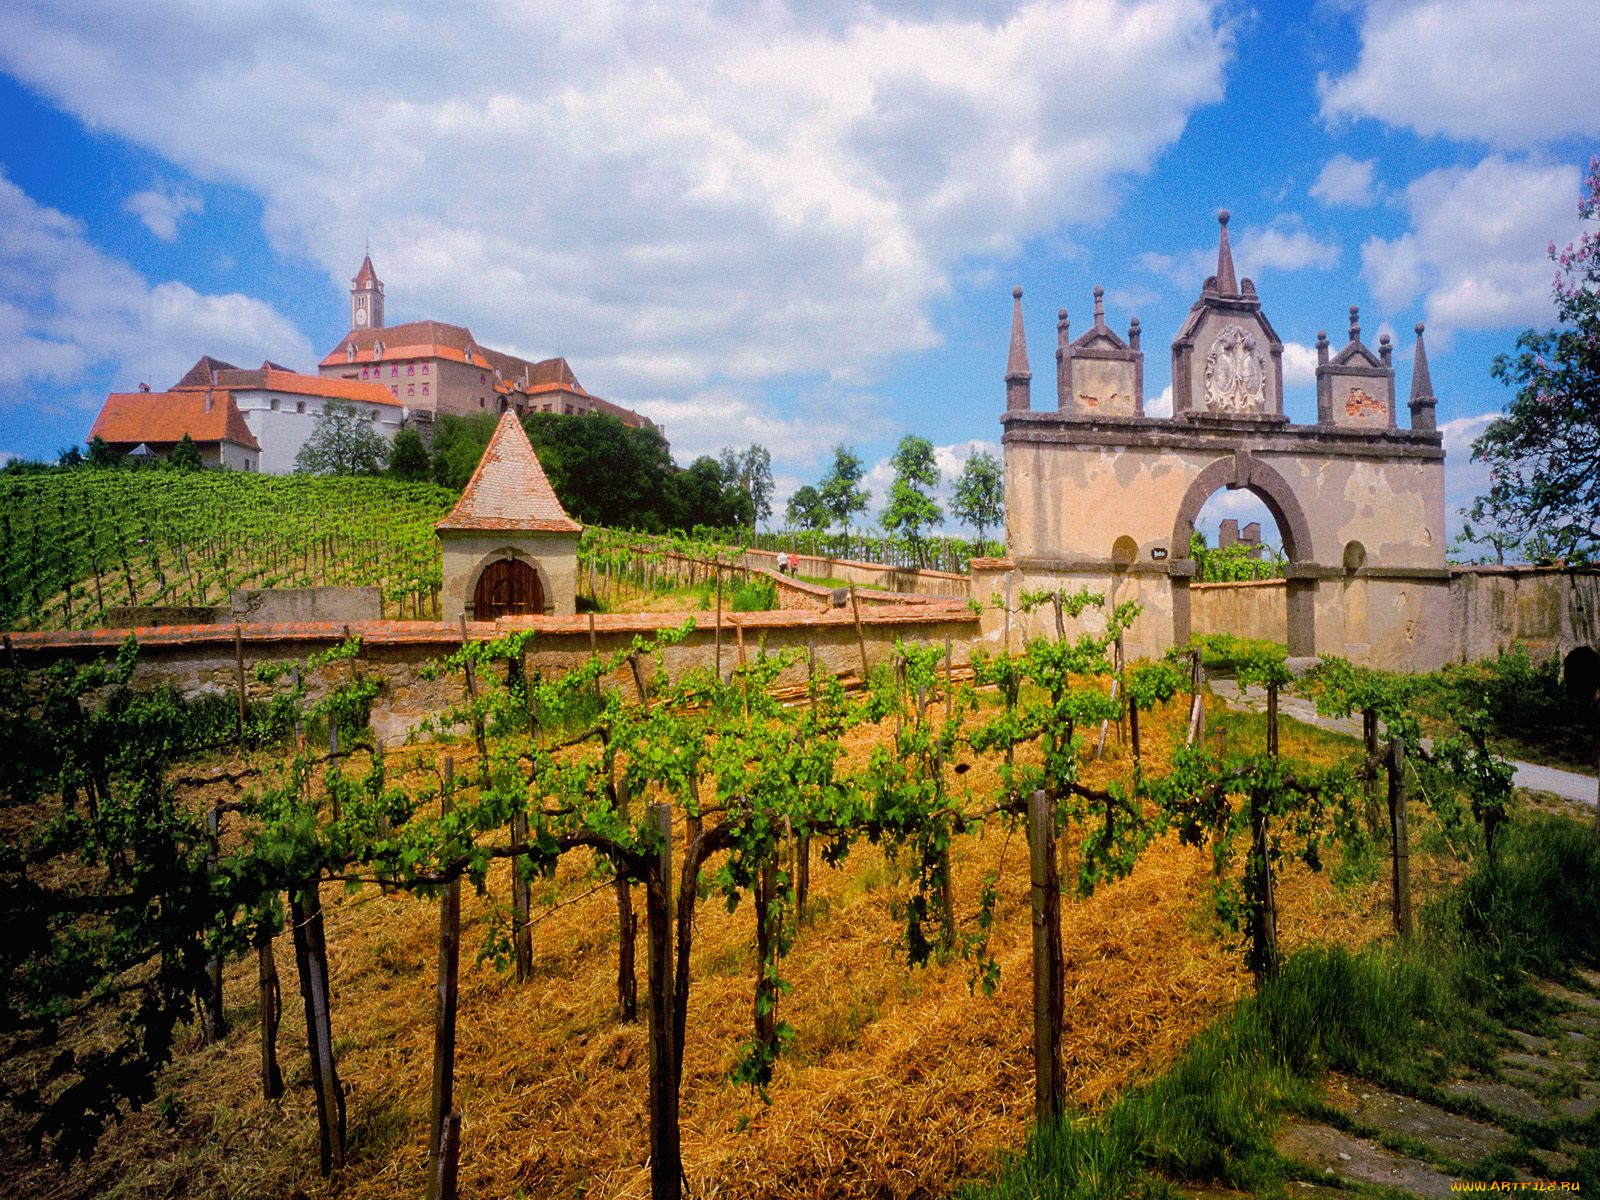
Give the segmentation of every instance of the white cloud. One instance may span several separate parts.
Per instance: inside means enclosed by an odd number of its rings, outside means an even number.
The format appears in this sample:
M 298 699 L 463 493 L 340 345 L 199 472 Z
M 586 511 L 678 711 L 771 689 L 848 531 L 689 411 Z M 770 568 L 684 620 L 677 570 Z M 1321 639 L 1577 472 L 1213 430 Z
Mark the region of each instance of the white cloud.
M 1146 399 L 1144 410 L 1146 416 L 1157 417 L 1168 417 L 1172 416 L 1173 390 L 1170 382 L 1157 397 Z
M 1321 240 L 1301 227 L 1299 219 L 1291 213 L 1275 218 L 1271 224 L 1240 229 L 1237 219 L 1230 226 L 1230 244 L 1237 275 L 1241 278 L 1257 276 L 1260 272 L 1275 270 L 1289 272 L 1312 268 L 1324 269 L 1337 264 L 1341 253 L 1338 244 Z M 1142 252 L 1136 260 L 1145 270 L 1169 279 L 1181 288 L 1198 293 L 1203 281 L 1217 272 L 1218 250 L 1216 242 L 1208 246 L 1184 251 L 1174 255 L 1157 252 Z
M 871 399 L 856 393 L 831 393 L 834 404 L 810 403 L 806 415 L 783 416 L 757 403 L 749 387 L 724 385 L 698 391 L 681 398 L 657 398 L 635 402 L 638 409 L 663 428 L 676 461 L 685 466 L 700 455 L 717 455 L 724 448 L 762 444 L 787 465 L 818 465 L 818 472 L 831 461 L 831 447 L 881 432 L 882 423 L 874 418 L 851 422 L 841 416 L 858 408 L 872 409 Z
M 1309 189 L 1310 196 L 1329 206 L 1368 207 L 1377 201 L 1377 192 L 1374 179 L 1375 160 L 1357 160 L 1341 153 L 1327 162 Z
M 159 182 L 151 188 L 128 196 L 123 203 L 123 210 L 138 217 L 152 234 L 163 241 L 171 242 L 176 239 L 179 219 L 187 215 L 200 214 L 203 210 L 203 200 L 197 192 L 187 188 L 173 188 Z
M 343 285 L 369 232 L 392 312 L 430 312 L 468 323 L 485 342 L 532 354 L 553 352 L 556 339 L 601 394 L 642 407 L 651 395 L 688 403 L 708 390 L 820 372 L 837 384 L 860 386 L 887 356 L 935 344 L 931 307 L 973 256 L 1014 254 L 1028 238 L 1100 218 L 1119 177 L 1147 170 L 1199 106 L 1221 100 L 1231 37 L 1213 0 L 1035 0 L 974 14 L 964 6 L 879 8 L 778 1 L 752 7 L 666 3 L 627 8 L 591 0 L 553 7 L 467 1 L 442 20 L 431 4 L 289 3 L 267 22 L 256 7 L 65 0 L 9 12 L 0 66 L 89 124 L 134 140 L 198 177 L 248 188 L 263 199 L 266 231 L 280 251 L 310 256 Z M 584 366 L 615 361 L 617 381 Z
M 1306 387 L 1314 386 L 1317 357 L 1315 348 L 1294 342 L 1285 342 L 1283 347 L 1282 368 L 1285 388 Z
M 266 357 L 308 367 L 315 360 L 307 339 L 269 304 L 241 295 L 203 295 L 176 281 L 150 286 L 134 269 L 89 244 L 79 223 L 57 211 L 40 205 L 0 173 L 0 396 L 0 411 L 8 421 L 49 411 L 78 411 L 88 422 L 104 393 L 63 397 L 64 390 L 82 384 L 90 374 L 104 375 L 113 386 L 129 389 L 141 379 L 157 387 L 169 386 L 202 352 L 250 366 Z
M 1423 295 L 1427 321 L 1443 330 L 1497 328 L 1550 322 L 1553 317 L 1549 292 L 1554 269 L 1546 254 L 1551 239 L 1563 242 L 1576 225 L 1574 207 L 1581 180 L 1575 167 L 1513 162 L 1494 154 L 1471 168 L 1447 168 L 1428 173 L 1407 186 L 1401 202 L 1410 215 L 1412 230 L 1394 239 L 1370 237 L 1361 248 L 1363 277 L 1384 310 L 1401 310 Z
M 1361 13 L 1361 54 L 1353 70 L 1339 78 L 1319 77 L 1323 119 L 1371 117 L 1424 134 L 1483 140 L 1503 146 L 1527 146 L 1562 137 L 1600 133 L 1600 74 L 1593 66 L 1600 54 L 1600 23 L 1589 0 L 1369 0 Z
M 1445 503 L 1448 529 L 1452 537 L 1460 530 L 1460 510 L 1470 506 L 1476 497 L 1485 493 L 1489 487 L 1489 465 L 1470 461 L 1472 442 L 1483 433 L 1489 424 L 1503 413 L 1490 412 L 1453 419 L 1440 424 L 1446 458 L 1445 469 Z

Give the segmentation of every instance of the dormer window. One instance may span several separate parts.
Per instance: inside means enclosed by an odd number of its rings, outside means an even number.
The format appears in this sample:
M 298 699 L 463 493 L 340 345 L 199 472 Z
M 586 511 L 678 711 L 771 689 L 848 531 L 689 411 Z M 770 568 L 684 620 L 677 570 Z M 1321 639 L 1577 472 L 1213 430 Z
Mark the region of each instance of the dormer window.
M 347 361 L 355 361 L 357 350 L 354 340 L 347 345 Z

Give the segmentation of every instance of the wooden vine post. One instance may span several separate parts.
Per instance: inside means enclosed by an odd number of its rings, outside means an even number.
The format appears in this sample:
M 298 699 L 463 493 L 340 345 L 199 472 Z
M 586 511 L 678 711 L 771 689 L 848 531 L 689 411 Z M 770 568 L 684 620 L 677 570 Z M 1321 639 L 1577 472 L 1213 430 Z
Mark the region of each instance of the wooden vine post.
M 255 937 L 258 961 L 258 1006 L 261 1020 L 260 1031 L 260 1075 L 263 1099 L 270 1101 L 283 1094 L 284 1084 L 276 1053 L 277 1035 L 282 1013 L 281 995 L 273 945 L 273 934 L 264 922 L 257 929 Z
M 453 1069 L 455 1049 L 460 933 L 460 884 L 458 876 L 448 881 L 441 899 L 433 1075 L 432 1085 L 427 1200 L 455 1200 L 456 1157 L 459 1152 L 459 1136 L 446 1138 L 447 1124 L 453 1119 L 458 1130 L 460 1117 L 453 1107 Z M 448 817 L 453 808 L 453 759 L 446 757 L 444 767 L 444 785 L 441 791 L 441 817 Z
M 1380 827 L 1380 811 L 1378 805 L 1378 785 L 1376 771 L 1380 760 L 1377 711 L 1373 708 L 1366 708 L 1362 710 L 1363 743 L 1366 762 L 1371 774 L 1365 784 L 1366 806 L 1366 819 L 1369 832 L 1376 834 Z
M 247 711 L 246 680 L 243 654 L 241 626 L 236 622 L 234 629 L 234 644 L 236 659 L 238 716 L 238 740 L 241 744 L 245 740 Z
M 674 984 L 672 921 L 672 810 L 669 804 L 654 804 L 649 807 L 648 822 L 659 838 L 654 862 L 646 874 L 649 998 L 649 1085 L 652 1200 L 680 1200 L 682 1171 L 678 1110 L 679 1049 L 676 1044 L 677 989 Z
M 1269 819 L 1258 790 L 1251 789 L 1252 852 L 1257 876 L 1257 895 L 1251 909 L 1252 929 L 1252 967 L 1258 991 L 1266 979 L 1276 973 L 1278 959 L 1275 890 L 1271 866 Z M 1267 754 L 1272 761 L 1278 759 L 1278 683 L 1269 681 L 1267 685 Z
M 224 1010 L 223 987 L 223 959 L 220 950 L 214 950 L 207 956 L 205 1009 L 203 1027 L 208 1041 L 217 1042 L 223 1039 L 228 1031 Z M 221 810 L 214 805 L 207 813 L 207 842 L 205 866 L 208 881 L 216 876 L 219 869 L 219 837 Z
M 1392 858 L 1392 899 L 1396 932 L 1404 939 L 1409 940 L 1412 934 L 1412 916 L 1409 874 L 1409 838 L 1407 820 L 1407 799 L 1405 779 L 1405 752 L 1403 742 L 1396 738 L 1390 742 L 1388 758 L 1389 783 L 1388 796 L 1393 849 Z
M 864 687 L 868 684 L 870 673 L 856 586 L 851 583 L 850 590 L 850 595 L 862 666 L 862 683 Z
M 318 881 L 314 878 L 291 894 L 290 911 L 302 998 L 305 1010 L 308 1049 L 319 1123 L 321 1172 L 325 1176 L 344 1165 L 346 1118 L 344 1093 L 337 1075 L 332 1042 L 325 933 Z
M 1034 1050 L 1036 1070 L 1036 1124 L 1042 1127 L 1058 1120 L 1063 1109 L 1061 1047 L 1063 1019 L 1064 983 L 1060 919 L 1060 886 L 1055 848 L 1056 804 L 1042 788 L 1029 795 L 1028 810 L 1032 914 Z

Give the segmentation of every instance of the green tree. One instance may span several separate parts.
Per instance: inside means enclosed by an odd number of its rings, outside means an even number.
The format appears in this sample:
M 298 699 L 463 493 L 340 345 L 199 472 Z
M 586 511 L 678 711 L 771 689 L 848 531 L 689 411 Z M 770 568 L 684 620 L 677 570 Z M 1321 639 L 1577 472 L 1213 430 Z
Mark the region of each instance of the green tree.
M 174 469 L 186 471 L 202 470 L 204 465 L 199 449 L 188 432 L 185 432 L 182 438 L 174 447 L 168 458 L 169 465 Z
M 957 481 L 951 508 L 956 517 L 974 526 L 977 531 L 977 540 L 981 551 L 986 529 L 999 526 L 1004 519 L 1004 498 L 1002 465 L 996 457 L 986 452 L 977 452 L 969 455 Z
M 663 514 L 668 524 L 687 531 L 699 526 L 723 529 L 754 524 L 755 516 L 749 496 L 741 489 L 736 478 L 730 478 L 725 460 L 721 462 L 708 456 L 700 456 L 685 470 L 677 472 L 668 480 L 667 493 L 671 507 Z
M 1490 487 L 1465 514 L 1480 527 L 1491 526 L 1506 538 L 1537 532 L 1549 553 L 1577 562 L 1591 561 L 1600 551 L 1600 233 L 1586 231 L 1559 253 L 1552 241 L 1548 252 L 1560 269 L 1554 285 L 1554 303 L 1561 328 L 1543 331 L 1527 330 L 1517 339 L 1517 354 L 1498 356 L 1491 371 L 1495 379 L 1517 391 L 1504 416 L 1493 421 L 1473 445 L 1472 458 L 1489 465 Z M 1600 159 L 1592 158 L 1577 212 L 1584 222 L 1600 221 Z
M 412 481 L 425 481 L 430 477 L 431 465 L 428 450 L 419 433 L 408 425 L 398 431 L 390 448 L 389 463 L 389 473 L 396 478 Z
M 482 457 L 499 419 L 495 414 L 482 413 L 463 416 L 444 415 L 436 420 L 430 457 L 430 468 L 433 481 L 457 492 L 464 488 Z
M 865 472 L 861 460 L 852 449 L 841 444 L 835 447 L 833 465 L 818 486 L 819 494 L 832 520 L 837 523 L 848 533 L 852 518 L 867 511 L 871 495 L 860 485 Z
M 119 465 L 121 461 L 120 457 L 101 436 L 97 435 L 88 443 L 88 465 L 95 467 L 111 467 Z
M 665 441 L 654 427 L 634 428 L 609 415 L 593 413 L 580 417 L 557 414 L 532 413 L 522 421 L 551 485 L 568 513 L 581 522 L 660 533 L 676 523 L 671 479 L 677 472 Z
M 381 473 L 388 459 L 387 447 L 370 417 L 356 406 L 339 400 L 328 399 L 314 421 L 312 431 L 294 459 L 295 473 L 321 475 L 369 475 Z
M 791 496 L 786 509 L 786 523 L 790 526 L 812 531 L 824 530 L 833 518 L 818 489 L 810 485 L 803 485 Z
M 76 444 L 62 448 L 58 453 L 57 465 L 62 467 L 69 468 L 80 466 L 85 462 L 85 456 Z
M 880 519 L 885 531 L 902 536 L 914 547 L 919 565 L 926 564 L 925 533 L 943 521 L 943 511 L 928 493 L 939 485 L 940 476 L 931 442 L 917 435 L 905 435 L 890 460 L 896 474 L 889 490 L 889 501 Z
M 736 452 L 729 448 L 722 451 L 720 461 L 726 479 L 737 487 L 750 502 L 751 518 L 746 523 L 753 526 L 756 521 L 768 522 L 772 513 L 771 498 L 774 487 L 770 452 L 758 444 L 753 444 L 742 452 Z

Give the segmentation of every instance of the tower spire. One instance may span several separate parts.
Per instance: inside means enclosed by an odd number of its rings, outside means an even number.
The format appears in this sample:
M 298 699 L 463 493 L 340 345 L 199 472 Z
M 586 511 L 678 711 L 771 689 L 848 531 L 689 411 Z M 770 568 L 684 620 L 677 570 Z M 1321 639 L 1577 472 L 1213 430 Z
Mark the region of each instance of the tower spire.
M 1013 311 L 1010 347 L 1005 378 L 1008 411 L 1027 411 L 1031 406 L 1031 375 L 1027 353 L 1023 316 L 1020 302 L 1023 290 L 1019 285 L 1013 288 Z
M 1239 295 L 1239 287 L 1231 252 L 1231 248 L 1227 226 L 1231 215 L 1227 209 L 1221 209 L 1218 214 L 1220 229 L 1216 278 L 1218 291 L 1224 295 Z
M 1433 391 L 1423 336 L 1425 325 L 1419 321 L 1414 327 L 1416 338 L 1410 396 L 1408 405 L 1411 415 L 1411 425 L 1414 430 L 1433 431 L 1437 428 L 1435 413 L 1437 401 Z

